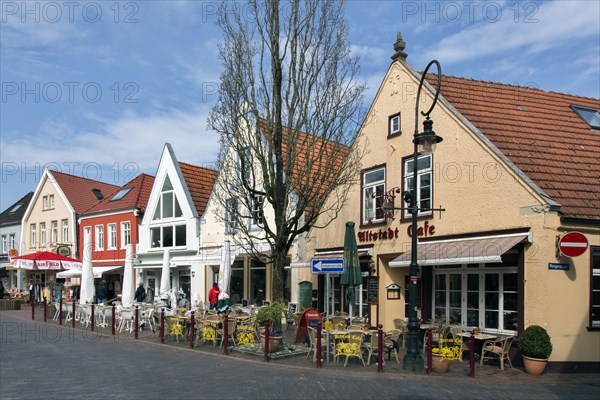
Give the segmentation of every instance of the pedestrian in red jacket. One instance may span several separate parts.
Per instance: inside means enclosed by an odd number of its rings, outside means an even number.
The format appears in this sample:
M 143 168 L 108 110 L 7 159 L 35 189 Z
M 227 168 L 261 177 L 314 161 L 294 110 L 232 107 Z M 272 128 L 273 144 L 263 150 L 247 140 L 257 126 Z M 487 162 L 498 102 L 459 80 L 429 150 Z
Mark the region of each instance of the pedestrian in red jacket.
M 220 290 L 218 286 L 218 283 L 213 283 L 213 287 L 209 290 L 208 296 L 208 300 L 210 304 L 209 310 L 210 309 L 211 310 L 216 308 L 218 297 Z

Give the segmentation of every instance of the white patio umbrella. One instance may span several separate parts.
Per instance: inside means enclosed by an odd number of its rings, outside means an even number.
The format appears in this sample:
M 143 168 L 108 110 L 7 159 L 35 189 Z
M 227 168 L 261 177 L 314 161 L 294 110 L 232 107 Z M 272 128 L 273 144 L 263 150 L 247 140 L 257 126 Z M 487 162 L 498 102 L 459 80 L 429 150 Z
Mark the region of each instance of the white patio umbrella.
M 161 279 L 160 286 L 160 290 L 159 295 L 162 300 L 168 299 L 169 294 L 167 293 L 171 290 L 170 281 L 170 265 L 169 261 L 170 257 L 168 249 L 165 249 L 163 255 L 163 261 Z
M 93 303 L 94 293 L 94 279 L 92 261 L 92 243 L 91 232 L 84 232 L 83 261 L 81 278 L 80 299 L 80 304 Z
M 123 280 L 122 287 L 122 303 L 123 307 L 129 308 L 133 306 L 135 286 L 134 288 L 134 284 L 133 257 L 133 247 L 131 243 L 126 246 L 126 254 L 125 259 Z
M 222 249 L 220 269 L 221 273 L 221 277 L 219 281 L 219 285 L 221 292 L 228 293 L 231 277 L 231 254 L 230 241 L 226 240 L 223 244 Z

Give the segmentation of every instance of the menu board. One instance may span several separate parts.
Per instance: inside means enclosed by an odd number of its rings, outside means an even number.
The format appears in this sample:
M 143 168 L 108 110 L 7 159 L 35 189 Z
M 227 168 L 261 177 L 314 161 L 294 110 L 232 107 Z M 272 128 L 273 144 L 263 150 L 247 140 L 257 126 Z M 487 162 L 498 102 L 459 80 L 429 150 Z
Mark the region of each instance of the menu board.
M 370 277 L 368 278 L 367 287 L 367 303 L 370 304 L 378 304 L 378 289 L 379 277 Z

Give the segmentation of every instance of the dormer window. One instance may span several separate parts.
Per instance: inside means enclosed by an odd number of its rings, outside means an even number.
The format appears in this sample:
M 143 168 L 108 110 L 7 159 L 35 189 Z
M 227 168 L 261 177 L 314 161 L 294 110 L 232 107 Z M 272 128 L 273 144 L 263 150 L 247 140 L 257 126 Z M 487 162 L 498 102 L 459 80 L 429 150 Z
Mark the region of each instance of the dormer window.
M 120 200 L 131 191 L 132 188 L 124 188 L 126 189 L 121 189 L 115 196 L 114 195 L 110 201 L 111 202 L 118 201 Z
M 592 108 L 585 107 L 576 105 L 571 105 L 571 107 L 577 114 L 581 118 L 593 129 L 600 129 L 600 113 L 596 110 Z
M 92 189 L 93 194 L 95 195 L 98 200 L 103 200 L 104 198 L 104 197 L 100 189 L 99 189 L 93 188 L 95 189 Z

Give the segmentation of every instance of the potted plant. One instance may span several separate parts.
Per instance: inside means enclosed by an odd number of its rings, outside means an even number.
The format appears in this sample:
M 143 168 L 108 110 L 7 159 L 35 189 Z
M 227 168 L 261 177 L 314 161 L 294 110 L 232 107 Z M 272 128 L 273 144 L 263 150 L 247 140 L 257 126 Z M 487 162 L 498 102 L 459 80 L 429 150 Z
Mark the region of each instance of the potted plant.
M 256 321 L 260 328 L 261 342 L 264 349 L 265 342 L 264 335 L 266 321 L 269 321 L 269 353 L 275 352 L 281 346 L 282 340 L 282 319 L 284 318 L 285 306 L 282 302 L 273 302 L 272 303 L 259 308 L 256 317 Z
M 435 372 L 447 373 L 449 370 L 451 360 L 461 360 L 461 349 L 462 339 L 440 339 L 439 346 L 437 347 L 432 347 L 432 370 Z
M 552 351 L 552 346 L 550 337 L 545 329 L 538 325 L 532 325 L 527 328 L 518 339 L 518 346 L 523 356 L 524 366 L 527 373 L 534 375 L 541 375 L 545 368 L 549 357 Z

